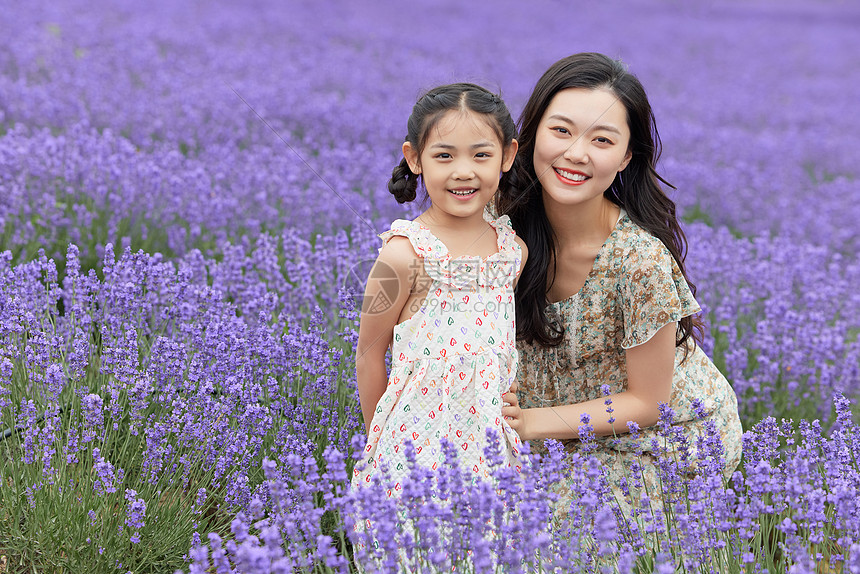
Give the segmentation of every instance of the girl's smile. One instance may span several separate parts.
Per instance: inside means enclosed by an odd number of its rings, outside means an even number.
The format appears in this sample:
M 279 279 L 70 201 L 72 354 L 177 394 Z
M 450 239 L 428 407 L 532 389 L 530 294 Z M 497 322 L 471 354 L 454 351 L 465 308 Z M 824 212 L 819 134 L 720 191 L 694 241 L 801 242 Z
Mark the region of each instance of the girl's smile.
M 452 189 L 448 190 L 448 191 L 456 196 L 460 197 L 464 199 L 470 197 L 477 192 L 477 188 L 460 188 L 456 189 Z

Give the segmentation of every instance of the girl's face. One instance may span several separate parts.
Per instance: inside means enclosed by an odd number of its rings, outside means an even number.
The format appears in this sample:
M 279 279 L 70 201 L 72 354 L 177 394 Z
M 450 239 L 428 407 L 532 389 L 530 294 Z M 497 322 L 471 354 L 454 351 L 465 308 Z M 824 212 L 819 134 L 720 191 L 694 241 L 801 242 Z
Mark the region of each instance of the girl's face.
M 561 205 L 584 205 L 593 201 L 602 201 L 603 193 L 612 183 L 617 173 L 626 167 L 633 154 L 629 151 L 630 135 L 625 106 L 612 92 L 605 89 L 570 88 L 561 91 L 554 96 L 541 119 L 536 133 L 533 161 L 536 174 L 543 188 L 544 201 Z
M 420 156 L 415 148 L 408 142 L 403 144 L 403 153 L 413 172 L 422 175 L 432 205 L 428 210 L 436 214 L 458 218 L 481 217 L 484 208 L 497 190 L 501 173 L 510 170 L 517 148 L 516 140 L 504 149 L 496 133 L 482 116 L 469 111 L 453 110 L 446 113 L 430 131 Z

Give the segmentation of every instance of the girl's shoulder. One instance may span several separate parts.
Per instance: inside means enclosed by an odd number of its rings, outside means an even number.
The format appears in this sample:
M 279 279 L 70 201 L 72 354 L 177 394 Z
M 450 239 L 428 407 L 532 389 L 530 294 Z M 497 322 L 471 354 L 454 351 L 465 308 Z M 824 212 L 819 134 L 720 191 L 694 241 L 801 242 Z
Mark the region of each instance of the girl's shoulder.
M 499 239 L 500 247 L 517 246 L 524 247 L 525 243 L 517 236 L 509 216 L 505 215 L 498 216 L 493 212 L 486 208 L 483 214 L 484 218 L 495 230 Z
M 420 225 L 415 221 L 404 219 L 397 219 L 393 221 L 388 229 L 378 234 L 378 237 L 382 238 L 384 245 L 392 238 L 397 236 L 408 237 L 417 233 Z
M 399 278 L 408 276 L 416 270 L 420 268 L 420 256 L 408 238 L 401 235 L 393 234 L 388 238 L 380 249 L 375 264 L 378 269 L 375 273 L 385 275 L 393 275 Z
M 422 255 L 422 243 L 416 240 L 415 222 L 399 219 L 393 222 L 388 230 L 377 235 L 384 241 L 379 249 L 376 265 L 382 265 L 385 272 L 392 272 L 399 277 L 404 275 L 415 269 Z
M 399 244 L 398 251 L 405 251 L 408 245 L 417 257 L 438 257 L 444 251 L 444 247 L 428 228 L 413 220 L 397 219 L 391 225 L 389 229 L 379 234 L 383 242 L 380 253 L 390 244 Z
M 515 264 L 514 275 L 514 284 L 517 281 L 524 267 L 528 257 L 528 249 L 524 240 L 516 234 L 509 216 L 505 215 L 498 216 L 495 211 L 488 207 L 484 212 L 484 219 L 493 226 L 497 234 L 497 243 L 498 253 L 497 258 L 511 262 Z

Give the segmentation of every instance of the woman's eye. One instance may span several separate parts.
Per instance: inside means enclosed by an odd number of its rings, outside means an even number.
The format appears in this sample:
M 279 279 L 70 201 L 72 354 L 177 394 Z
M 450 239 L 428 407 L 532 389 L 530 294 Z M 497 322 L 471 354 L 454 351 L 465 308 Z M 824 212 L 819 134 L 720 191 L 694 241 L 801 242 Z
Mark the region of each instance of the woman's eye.
M 451 157 L 452 156 L 448 153 L 445 152 L 441 153 L 440 153 L 435 156 L 438 159 L 450 159 Z
M 608 144 L 612 144 L 611 140 L 607 138 L 602 136 L 599 136 L 594 140 L 600 143 Z
M 555 128 L 550 128 L 553 130 L 563 134 L 568 134 L 570 133 L 568 129 L 567 131 L 567 128 L 561 127 L 553 127 Z
M 480 158 L 488 158 L 492 156 L 487 152 L 478 152 L 475 157 Z

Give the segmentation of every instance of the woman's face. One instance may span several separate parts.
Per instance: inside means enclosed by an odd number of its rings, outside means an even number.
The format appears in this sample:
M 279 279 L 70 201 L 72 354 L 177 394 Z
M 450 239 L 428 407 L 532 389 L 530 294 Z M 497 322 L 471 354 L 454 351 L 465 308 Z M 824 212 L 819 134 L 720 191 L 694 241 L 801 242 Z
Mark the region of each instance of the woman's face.
M 617 173 L 626 167 L 632 155 L 629 150 L 630 134 L 625 106 L 610 90 L 602 89 L 568 88 L 556 94 L 542 116 L 536 134 L 533 160 L 535 171 L 543 189 L 544 201 L 564 205 L 583 205 L 593 201 L 602 201 L 603 192 L 611 185 Z

